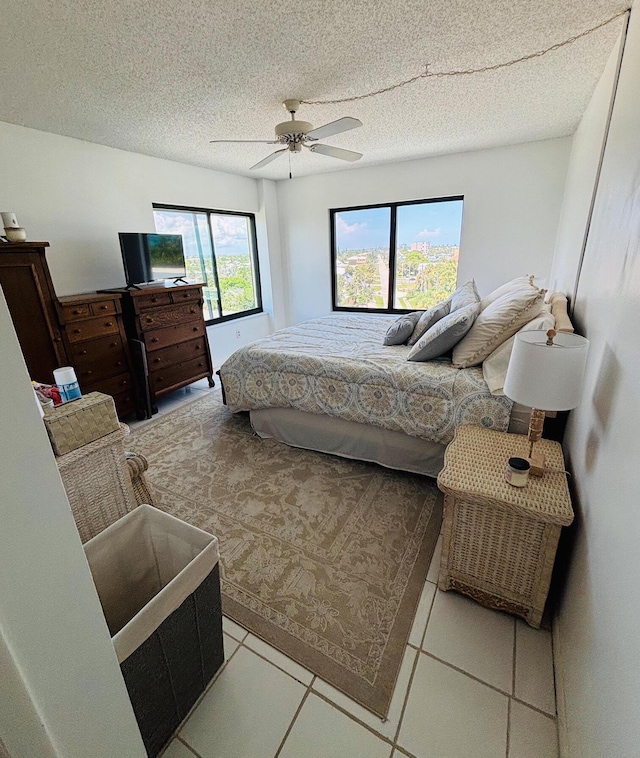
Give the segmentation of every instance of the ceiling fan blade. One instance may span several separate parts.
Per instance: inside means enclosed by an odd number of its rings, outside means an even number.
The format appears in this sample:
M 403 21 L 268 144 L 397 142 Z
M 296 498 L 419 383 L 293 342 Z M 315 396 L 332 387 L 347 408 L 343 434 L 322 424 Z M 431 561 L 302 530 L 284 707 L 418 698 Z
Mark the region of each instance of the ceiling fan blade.
M 210 144 L 217 143 L 249 143 L 272 144 L 280 144 L 279 140 L 235 140 L 219 139 L 214 140 L 210 140 Z
M 357 128 L 362 126 L 362 122 L 355 118 L 349 117 L 344 117 L 316 128 L 308 132 L 306 136 L 311 139 L 323 139 L 351 129 Z
M 327 145 L 315 144 L 306 147 L 313 152 L 351 162 L 359 160 L 363 154 L 357 152 L 331 146 Z
M 263 167 L 267 165 L 274 160 L 281 154 L 288 151 L 287 147 L 276 151 L 271 154 L 256 164 L 250 167 L 250 170 L 258 169 Z

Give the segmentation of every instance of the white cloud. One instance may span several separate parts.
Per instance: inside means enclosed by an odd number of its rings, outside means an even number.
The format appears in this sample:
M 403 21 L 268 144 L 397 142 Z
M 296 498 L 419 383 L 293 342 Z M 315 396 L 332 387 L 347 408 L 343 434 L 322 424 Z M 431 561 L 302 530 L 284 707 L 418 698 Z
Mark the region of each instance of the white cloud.
M 367 227 L 367 223 L 354 223 L 350 225 L 346 223 L 343 217 L 337 215 L 336 227 L 338 235 L 348 235 L 357 232 L 361 231 Z
M 434 230 L 430 230 L 426 228 L 421 231 L 416 236 L 421 239 L 436 237 L 440 236 L 441 232 L 441 228 L 439 227 Z
M 247 241 L 247 223 L 245 218 L 232 216 L 218 216 L 212 213 L 211 220 L 211 224 L 214 237 L 214 244 L 226 247 L 231 246 L 244 246 L 246 249 Z

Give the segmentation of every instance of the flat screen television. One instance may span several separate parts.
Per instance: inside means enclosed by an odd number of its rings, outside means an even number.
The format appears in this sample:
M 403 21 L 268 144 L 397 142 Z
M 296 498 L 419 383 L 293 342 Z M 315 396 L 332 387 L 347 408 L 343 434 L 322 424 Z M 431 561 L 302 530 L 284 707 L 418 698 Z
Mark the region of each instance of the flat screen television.
M 143 284 L 165 280 L 184 281 L 186 270 L 182 236 L 181 234 L 119 233 L 119 237 L 122 254 L 127 286 L 134 287 Z

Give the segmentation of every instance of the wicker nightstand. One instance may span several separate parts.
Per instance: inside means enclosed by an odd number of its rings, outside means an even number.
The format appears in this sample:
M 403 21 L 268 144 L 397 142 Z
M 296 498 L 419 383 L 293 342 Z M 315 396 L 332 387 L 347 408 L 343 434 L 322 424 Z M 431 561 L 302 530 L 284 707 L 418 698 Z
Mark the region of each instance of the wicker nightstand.
M 440 590 L 454 589 L 472 597 L 483 605 L 520 615 L 533 627 L 539 627 L 547 596 L 561 527 L 572 523 L 573 514 L 565 473 L 547 471 L 542 478 L 530 477 L 526 488 L 515 488 L 505 482 L 506 460 L 512 456 L 526 456 L 528 444 L 526 436 L 501 433 L 475 426 L 458 426 L 453 440 L 446 450 L 444 467 L 438 477 L 438 486 L 445 494 L 442 555 L 438 583 Z M 542 439 L 536 446 L 545 456 L 547 468 L 564 471 L 564 461 L 560 443 Z

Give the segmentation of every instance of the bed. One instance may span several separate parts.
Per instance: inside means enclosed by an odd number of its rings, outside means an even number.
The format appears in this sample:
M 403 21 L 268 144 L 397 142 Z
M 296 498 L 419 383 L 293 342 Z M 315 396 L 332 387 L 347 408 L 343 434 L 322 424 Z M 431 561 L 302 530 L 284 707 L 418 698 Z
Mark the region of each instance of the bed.
M 392 468 L 436 476 L 442 466 L 444 448 L 451 441 L 456 425 L 477 424 L 500 431 L 525 431 L 529 412 L 513 414 L 510 399 L 490 394 L 481 367 L 457 369 L 447 360 L 408 362 L 407 357 L 410 348 L 405 345 L 383 346 L 384 334 L 397 317 L 377 314 L 334 314 L 284 329 L 238 350 L 224 363 L 219 372 L 226 404 L 234 412 L 249 411 L 253 428 L 260 436 L 275 438 L 290 445 L 377 463 Z

